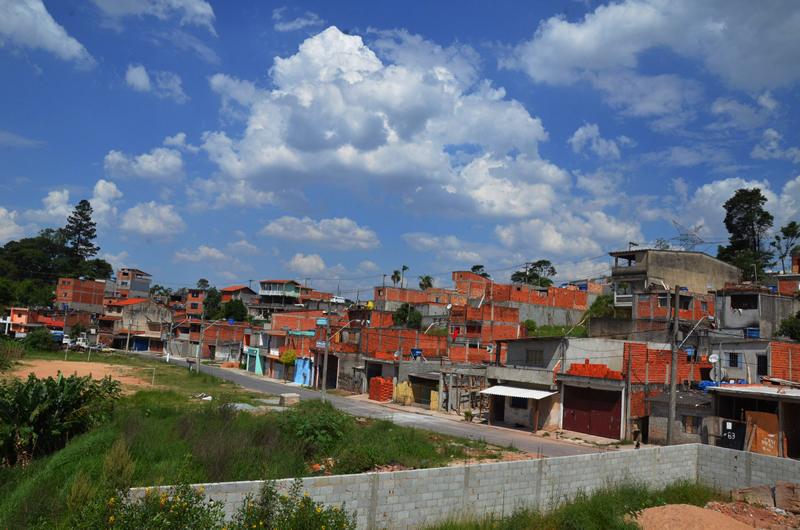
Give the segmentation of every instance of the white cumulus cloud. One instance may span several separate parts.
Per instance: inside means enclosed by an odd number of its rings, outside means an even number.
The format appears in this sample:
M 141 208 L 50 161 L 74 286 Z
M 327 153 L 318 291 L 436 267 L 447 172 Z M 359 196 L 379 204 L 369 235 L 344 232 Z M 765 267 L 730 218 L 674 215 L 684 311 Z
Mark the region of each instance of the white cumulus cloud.
M 99 227 L 106 227 L 111 225 L 117 218 L 117 205 L 123 194 L 114 183 L 101 179 L 94 186 L 92 197 L 90 201 L 93 211 L 92 217 Z
M 125 231 L 134 234 L 147 237 L 167 237 L 185 232 L 188 227 L 181 217 L 175 210 L 174 206 L 167 204 L 159 204 L 152 201 L 147 203 L 139 203 L 122 214 L 120 228 Z
M 42 201 L 44 208 L 40 210 L 31 210 L 27 211 L 23 214 L 25 218 L 31 221 L 59 226 L 63 226 L 74 208 L 69 201 L 70 194 L 67 189 L 50 191 L 46 197 Z
M 591 124 L 585 123 L 567 140 L 575 153 L 580 153 L 588 143 L 590 150 L 600 157 L 605 158 L 620 159 L 620 151 L 615 141 L 605 139 L 600 136 L 599 127 L 597 124 Z
M 151 152 L 136 156 L 129 155 L 115 150 L 110 151 L 104 158 L 104 169 L 106 176 L 113 178 L 137 177 L 171 183 L 179 181 L 184 177 L 183 167 L 184 163 L 180 152 L 174 149 L 162 148 L 154 148 Z
M 310 242 L 325 247 L 343 250 L 360 249 L 371 249 L 379 246 L 380 242 L 376 233 L 368 227 L 361 227 L 354 221 L 348 218 L 323 219 L 319 221 L 315 221 L 308 217 L 300 218 L 285 216 L 268 223 L 258 234 L 296 241 Z
M 16 211 L 10 211 L 4 208 L 0 207 L 0 244 L 4 244 L 9 241 L 18 239 L 24 236 L 24 228 L 17 223 L 18 215 Z
M 284 266 L 289 270 L 302 275 L 314 274 L 318 274 L 325 271 L 326 267 L 323 259 L 317 254 L 313 254 L 305 256 L 301 253 L 298 253 Z

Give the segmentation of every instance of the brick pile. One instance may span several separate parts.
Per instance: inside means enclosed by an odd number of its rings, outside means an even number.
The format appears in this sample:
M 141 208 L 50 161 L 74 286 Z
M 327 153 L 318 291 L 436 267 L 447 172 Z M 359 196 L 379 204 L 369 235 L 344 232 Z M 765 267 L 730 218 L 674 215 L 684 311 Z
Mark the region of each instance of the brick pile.
M 385 402 L 391 401 L 393 397 L 393 382 L 391 378 L 374 377 L 370 379 L 369 386 L 369 399 L 374 401 Z
M 584 364 L 571 364 L 570 368 L 567 370 L 567 374 L 600 378 L 615 379 L 621 380 L 623 377 L 621 372 L 609 370 L 605 364 L 592 364 L 586 359 Z

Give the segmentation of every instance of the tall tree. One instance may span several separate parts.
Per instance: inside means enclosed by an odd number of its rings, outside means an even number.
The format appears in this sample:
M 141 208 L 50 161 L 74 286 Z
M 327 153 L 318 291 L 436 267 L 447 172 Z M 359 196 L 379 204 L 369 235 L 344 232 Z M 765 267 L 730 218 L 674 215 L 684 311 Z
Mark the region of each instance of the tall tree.
M 212 287 L 206 291 L 203 301 L 203 305 L 205 317 L 208 320 L 214 320 L 223 318 L 222 301 L 222 294 L 214 287 Z
M 419 276 L 419 287 L 424 291 L 425 291 L 433 286 L 433 278 L 429 275 L 425 275 L 423 276 Z
M 409 270 L 409 267 L 405 265 L 404 264 L 401 268 L 401 278 L 400 285 L 401 283 L 401 288 L 404 288 L 404 275 L 405 271 Z
M 764 270 L 772 265 L 773 254 L 766 242 L 766 234 L 773 225 L 774 217 L 762 207 L 768 201 L 759 188 L 747 189 L 743 188 L 736 191 L 734 195 L 724 203 L 726 214 L 724 221 L 726 228 L 730 234 L 730 245 L 718 247 L 718 258 L 741 268 L 746 277 L 753 270 L 756 274 L 756 280 L 763 276 Z
M 511 275 L 511 279 L 512 283 L 519 284 L 538 285 L 536 286 L 548 287 L 553 285 L 551 278 L 557 274 L 556 269 L 549 260 L 539 260 L 530 264 L 525 270 L 516 272 Z
M 792 221 L 780 229 L 780 233 L 775 235 L 773 240 L 770 244 L 776 251 L 782 267 L 782 272 L 786 273 L 785 262 L 786 258 L 792 255 L 800 249 L 797 242 L 800 237 L 800 226 L 796 221 Z
M 484 270 L 484 265 L 478 264 L 472 266 L 471 271 L 471 272 L 479 275 L 485 278 L 490 278 L 490 277 L 489 273 Z
M 399 270 L 394 270 L 392 275 L 390 279 L 393 283 L 393 286 L 397 286 L 396 285 L 402 278 L 401 271 Z
M 198 289 L 209 289 L 210 284 L 208 280 L 204 278 L 201 278 L 201 279 L 197 281 L 197 285 L 196 285 Z
M 96 255 L 99 249 L 93 242 L 96 237 L 96 224 L 92 219 L 93 210 L 89 201 L 84 199 L 79 202 L 74 211 L 69 217 L 65 229 L 65 233 L 68 241 L 71 245 L 73 252 L 83 260 Z

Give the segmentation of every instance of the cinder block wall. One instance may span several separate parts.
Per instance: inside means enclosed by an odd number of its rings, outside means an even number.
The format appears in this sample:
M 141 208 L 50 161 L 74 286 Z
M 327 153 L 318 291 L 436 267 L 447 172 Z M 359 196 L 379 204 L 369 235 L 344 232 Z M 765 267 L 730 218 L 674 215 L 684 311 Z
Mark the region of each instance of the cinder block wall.
M 347 504 L 347 508 L 358 510 L 358 528 L 409 528 L 444 520 L 453 515 L 474 514 L 479 516 L 484 514 L 509 515 L 517 506 L 531 506 L 546 510 L 572 498 L 580 491 L 588 492 L 626 482 L 639 482 L 654 487 L 662 487 L 682 479 L 699 480 L 724 490 L 773 483 L 777 480 L 800 482 L 800 462 L 698 444 L 566 457 L 408 471 L 302 478 L 303 488 L 313 498 L 330 506 Z M 263 481 L 201 484 L 208 499 L 225 503 L 225 512 L 229 517 L 240 507 L 247 493 L 258 493 Z M 279 490 L 289 489 L 292 479 L 277 481 Z M 143 495 L 145 488 L 131 490 L 134 497 Z

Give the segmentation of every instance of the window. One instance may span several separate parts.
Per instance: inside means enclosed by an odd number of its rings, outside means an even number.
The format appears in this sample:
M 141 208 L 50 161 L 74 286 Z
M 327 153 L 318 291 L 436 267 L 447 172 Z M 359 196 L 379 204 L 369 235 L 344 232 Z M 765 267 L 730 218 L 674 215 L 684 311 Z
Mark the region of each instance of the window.
M 759 354 L 755 357 L 757 357 L 757 376 L 769 376 L 768 369 L 768 356 L 765 354 Z
M 68 295 L 68 293 L 64 292 L 63 295 L 63 297 L 67 297 Z
M 668 305 L 668 295 L 666 294 L 659 294 L 658 297 L 658 307 L 667 307 Z
M 733 368 L 738 368 L 743 366 L 742 359 L 743 354 L 739 353 L 726 352 L 726 358 L 727 362 L 726 363 L 728 367 Z
M 195 291 L 191 292 L 192 298 L 199 298 L 199 292 Z
M 440 297 L 435 297 L 435 303 L 440 303 Z
M 745 310 L 754 309 L 758 309 L 758 295 L 731 295 L 731 309 L 740 309 Z
M 688 434 L 701 434 L 702 418 L 695 416 L 684 416 L 683 419 L 684 431 Z
M 706 312 L 708 311 L 708 302 L 704 301 L 701 301 L 701 311 Z
M 533 366 L 544 366 L 543 351 L 541 350 L 527 350 L 526 355 L 526 364 Z
M 528 409 L 528 399 L 526 398 L 515 397 L 511 397 L 511 401 L 510 406 L 513 408 L 524 409 Z
M 66 280 L 62 280 L 62 285 L 66 285 Z
M 692 304 L 693 298 L 686 296 L 679 296 L 679 309 L 687 310 L 691 310 L 692 308 Z
M 199 305 L 198 303 L 191 303 L 190 306 L 190 308 L 194 310 L 198 309 Z
M 383 294 L 382 290 L 378 290 L 378 296 L 382 296 Z
M 638 294 L 637 297 L 638 302 L 649 302 L 650 300 L 650 295 L 648 294 Z
M 539 296 L 543 297 L 547 297 L 548 295 L 547 291 L 539 291 Z

